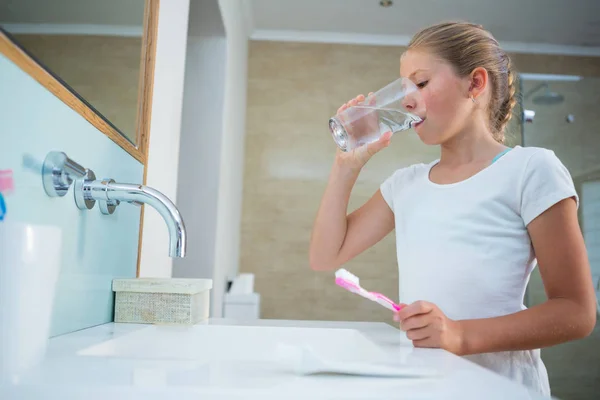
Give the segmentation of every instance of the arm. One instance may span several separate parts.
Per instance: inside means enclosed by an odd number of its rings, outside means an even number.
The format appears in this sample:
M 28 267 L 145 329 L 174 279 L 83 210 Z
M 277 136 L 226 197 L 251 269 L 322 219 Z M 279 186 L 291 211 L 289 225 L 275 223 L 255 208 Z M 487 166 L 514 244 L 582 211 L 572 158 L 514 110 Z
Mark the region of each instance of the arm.
M 378 242 L 394 229 L 394 214 L 383 198 L 379 190 L 362 206 L 347 216 L 347 210 L 351 191 L 358 176 L 358 171 L 343 166 L 336 163 L 331 172 L 329 181 L 319 208 L 312 232 L 309 254 L 311 268 L 315 270 L 328 270 L 333 269 L 353 258 Z
M 385 237 L 394 227 L 394 215 L 378 190 L 368 202 L 347 217 L 347 211 L 350 194 L 361 169 L 372 156 L 389 145 L 392 132 L 386 132 L 376 141 L 360 147 L 349 152 L 342 152 L 338 150 L 333 168 L 330 174 L 329 181 L 320 205 L 313 228 L 310 242 L 309 259 L 312 270 L 327 270 L 334 269 L 362 252 Z M 363 121 L 367 126 L 353 126 L 353 129 L 377 129 L 379 123 L 377 118 L 372 118 L 376 115 L 372 113 L 370 118 Z M 364 95 L 360 95 L 338 109 L 338 113 L 365 100 Z
M 546 302 L 515 314 L 495 318 L 457 321 L 463 334 L 462 353 L 467 354 L 498 351 L 531 349 L 545 347 L 588 336 L 594 328 L 596 321 L 596 302 L 585 245 L 579 226 L 575 200 L 565 199 L 552 207 L 531 222 L 528 227 L 548 298 Z

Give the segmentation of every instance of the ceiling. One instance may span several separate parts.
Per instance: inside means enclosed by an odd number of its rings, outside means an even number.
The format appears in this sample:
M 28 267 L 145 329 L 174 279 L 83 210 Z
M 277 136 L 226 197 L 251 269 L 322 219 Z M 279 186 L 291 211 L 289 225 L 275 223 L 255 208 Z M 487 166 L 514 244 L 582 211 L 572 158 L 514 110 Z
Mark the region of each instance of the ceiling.
M 425 0 L 417 1 L 393 0 L 393 5 L 387 8 L 381 7 L 378 0 L 242 0 L 251 37 L 255 39 L 404 45 L 421 28 L 440 21 L 459 19 L 479 23 L 492 32 L 507 50 L 567 54 L 600 55 L 600 0 Z M 0 23 L 25 24 L 65 24 L 127 26 L 142 26 L 144 0 L 0 0 Z M 201 9 L 206 0 L 190 0 L 190 12 Z
M 587 49 L 600 54 L 600 0 L 424 0 L 418 1 L 394 0 L 392 7 L 382 8 L 377 0 L 244 0 L 251 27 L 251 36 L 258 39 L 303 40 L 315 41 L 370 42 L 385 44 L 402 44 L 421 28 L 445 20 L 465 20 L 481 24 L 500 41 L 514 47 L 543 47 L 561 49 L 568 53 L 570 49 L 585 53 Z

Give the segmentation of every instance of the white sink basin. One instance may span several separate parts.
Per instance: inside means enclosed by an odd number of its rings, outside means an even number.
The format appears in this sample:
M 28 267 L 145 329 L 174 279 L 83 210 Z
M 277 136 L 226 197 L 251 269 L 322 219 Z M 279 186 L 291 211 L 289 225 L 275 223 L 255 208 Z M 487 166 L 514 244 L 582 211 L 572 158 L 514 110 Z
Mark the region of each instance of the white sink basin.
M 385 352 L 381 348 L 358 331 L 350 329 L 308 328 L 286 327 L 210 325 L 197 325 L 187 327 L 165 326 L 150 326 L 118 338 L 106 341 L 81 350 L 78 354 L 85 356 L 110 357 L 153 360 L 170 360 L 207 362 L 240 361 L 265 362 L 277 360 L 277 344 L 284 344 L 296 346 L 308 346 L 322 356 L 335 361 L 350 361 L 381 362 L 390 361 L 390 355 Z

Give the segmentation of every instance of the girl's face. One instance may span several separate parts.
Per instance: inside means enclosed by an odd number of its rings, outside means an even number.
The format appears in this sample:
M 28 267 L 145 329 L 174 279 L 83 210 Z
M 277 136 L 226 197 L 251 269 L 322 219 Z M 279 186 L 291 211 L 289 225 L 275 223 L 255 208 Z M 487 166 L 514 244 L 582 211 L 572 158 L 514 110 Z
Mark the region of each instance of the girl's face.
M 401 58 L 400 75 L 413 81 L 417 86 L 421 96 L 421 101 L 425 104 L 406 104 L 407 108 L 412 108 L 413 112 L 425 120 L 421 123 L 416 125 L 415 129 L 420 138 L 425 144 L 434 145 L 444 143 L 466 127 L 473 112 L 474 105 L 469 96 L 470 78 L 460 78 L 449 63 L 436 57 L 427 51 L 416 49 L 412 49 L 404 53 Z

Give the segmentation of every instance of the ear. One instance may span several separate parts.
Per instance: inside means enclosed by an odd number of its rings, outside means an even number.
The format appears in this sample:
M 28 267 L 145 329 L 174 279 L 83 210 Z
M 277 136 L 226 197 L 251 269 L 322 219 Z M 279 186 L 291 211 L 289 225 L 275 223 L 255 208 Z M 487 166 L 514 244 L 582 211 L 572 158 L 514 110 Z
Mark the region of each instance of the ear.
M 488 84 L 489 75 L 486 69 L 482 67 L 477 67 L 471 72 L 470 77 L 470 81 L 471 81 L 468 95 L 476 100 L 484 91 Z

